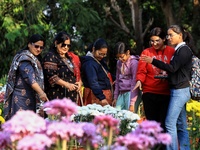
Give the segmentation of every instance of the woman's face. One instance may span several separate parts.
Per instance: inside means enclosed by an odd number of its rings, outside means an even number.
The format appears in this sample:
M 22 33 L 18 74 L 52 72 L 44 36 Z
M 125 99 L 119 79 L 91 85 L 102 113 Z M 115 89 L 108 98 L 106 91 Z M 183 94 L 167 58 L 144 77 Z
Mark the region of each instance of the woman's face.
M 127 61 L 130 56 L 130 51 L 128 50 L 127 52 L 122 54 L 118 54 L 116 55 L 117 59 L 118 60 L 119 60 L 124 63 L 125 62 Z
M 67 52 L 68 52 L 70 47 L 71 47 L 70 40 L 69 38 L 68 40 L 66 40 L 62 43 L 57 44 L 55 41 L 55 44 L 57 48 L 57 50 L 61 57 L 64 57 Z
M 101 48 L 101 49 L 94 51 L 93 49 L 93 54 L 96 59 L 100 61 L 101 60 L 105 57 L 107 56 L 107 50 L 109 49 L 105 48 Z
M 42 41 L 38 41 L 34 43 L 29 43 L 28 46 L 30 51 L 33 55 L 37 56 L 41 53 L 44 48 L 44 42 Z
M 183 41 L 182 39 L 182 35 L 180 32 L 179 34 L 175 32 L 171 29 L 170 28 L 167 32 L 168 36 L 167 34 L 167 38 L 169 45 L 175 46 Z
M 153 48 L 157 50 L 161 50 L 162 49 L 164 45 L 165 39 L 162 39 L 158 36 L 151 36 L 150 41 L 150 43 Z

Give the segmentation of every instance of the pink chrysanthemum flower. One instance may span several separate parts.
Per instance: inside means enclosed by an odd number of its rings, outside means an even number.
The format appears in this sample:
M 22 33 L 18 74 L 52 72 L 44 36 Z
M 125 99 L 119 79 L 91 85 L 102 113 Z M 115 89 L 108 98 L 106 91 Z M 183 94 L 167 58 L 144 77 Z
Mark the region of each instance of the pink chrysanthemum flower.
M 26 110 L 28 111 L 19 111 L 9 120 L 3 124 L 2 123 L 2 127 L 4 131 L 5 132 L 9 132 L 11 135 L 11 141 L 15 141 L 20 139 L 27 135 L 32 134 L 37 132 L 41 132 L 46 130 L 46 123 L 44 119 L 32 111 Z
M 46 148 L 50 147 L 52 144 L 52 142 L 50 138 L 44 134 L 32 134 L 34 135 L 29 135 L 20 140 L 17 145 L 17 149 L 22 150 L 46 150 Z
M 171 139 L 170 135 L 166 133 L 162 133 L 162 129 L 160 126 L 160 124 L 154 121 L 150 121 L 146 120 L 147 121 L 143 121 L 136 129 L 136 130 L 129 133 L 124 136 L 119 136 L 116 140 L 115 146 L 126 146 L 129 150 L 129 148 L 133 149 L 133 148 L 137 150 L 142 149 L 150 149 L 157 145 L 162 144 L 166 145 L 171 143 Z
M 56 99 L 45 103 L 43 107 L 45 109 L 46 109 L 46 112 L 47 114 L 54 115 L 66 116 L 68 118 L 73 114 L 77 113 L 78 109 L 78 105 L 77 107 L 76 103 L 73 102 L 69 99 L 65 98 L 63 99 Z M 48 108 L 47 110 L 46 108 Z
M 93 123 L 97 125 L 97 124 L 101 124 L 105 127 L 109 127 L 116 128 L 119 124 L 119 120 L 116 119 L 109 115 L 99 115 L 101 116 L 96 116 L 93 121 Z
M 51 137 L 54 142 L 61 138 L 62 139 L 69 141 L 73 136 L 73 138 L 76 137 L 82 137 L 83 135 L 82 125 L 81 124 L 68 122 L 69 123 L 63 122 L 53 122 L 47 126 L 47 129 L 46 134 Z

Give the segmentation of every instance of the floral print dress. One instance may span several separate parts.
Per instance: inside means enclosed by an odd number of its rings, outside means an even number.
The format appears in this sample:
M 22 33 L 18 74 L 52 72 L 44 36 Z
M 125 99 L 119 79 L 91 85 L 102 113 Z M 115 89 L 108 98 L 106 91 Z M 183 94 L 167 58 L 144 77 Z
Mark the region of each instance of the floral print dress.
M 74 73 L 74 66 L 70 57 L 61 58 L 59 54 L 53 50 L 52 50 L 48 52 L 43 59 L 43 67 L 45 82 L 45 91 L 49 100 L 58 99 L 68 98 L 75 102 L 76 102 L 77 98 L 77 92 L 75 91 L 67 91 L 69 90 L 65 87 L 61 86 L 55 83 L 60 79 L 70 83 L 75 83 L 76 81 L 76 77 Z
M 32 85 L 33 83 L 37 82 L 43 90 L 43 88 L 44 88 L 42 67 L 39 60 L 28 50 L 22 50 L 15 56 L 11 65 L 10 70 L 8 74 L 8 80 L 6 85 L 6 89 L 4 105 L 4 118 L 7 120 L 14 115 L 17 111 L 22 110 L 31 110 L 35 112 L 36 112 L 36 105 L 38 101 L 39 103 L 39 97 L 37 93 L 33 90 Z

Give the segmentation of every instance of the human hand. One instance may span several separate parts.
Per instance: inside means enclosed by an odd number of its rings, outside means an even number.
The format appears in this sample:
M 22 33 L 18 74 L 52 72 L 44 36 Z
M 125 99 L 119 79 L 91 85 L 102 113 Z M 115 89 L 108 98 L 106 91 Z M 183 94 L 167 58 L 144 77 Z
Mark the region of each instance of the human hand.
M 138 88 L 140 89 L 138 90 L 142 90 L 142 84 L 140 80 L 139 79 L 136 83 L 136 84 L 132 91 L 133 91 Z
M 40 94 L 39 95 L 40 100 L 42 100 L 44 102 L 49 101 L 49 100 L 45 92 L 44 92 Z
M 76 82 L 75 85 L 77 85 L 77 89 L 76 90 L 77 92 L 81 90 L 82 84 L 81 80 L 80 82 Z
M 140 60 L 145 61 L 143 62 L 150 63 L 151 64 L 153 60 L 153 58 L 149 56 L 145 55 L 141 55 L 140 58 Z
M 114 99 L 112 103 L 112 106 L 115 107 L 116 105 L 116 99 Z
M 71 83 L 67 83 L 66 87 L 67 87 L 69 91 L 73 91 L 78 89 L 78 85 Z
M 102 105 L 102 106 L 109 105 L 108 101 L 105 99 L 104 99 L 101 101 Z

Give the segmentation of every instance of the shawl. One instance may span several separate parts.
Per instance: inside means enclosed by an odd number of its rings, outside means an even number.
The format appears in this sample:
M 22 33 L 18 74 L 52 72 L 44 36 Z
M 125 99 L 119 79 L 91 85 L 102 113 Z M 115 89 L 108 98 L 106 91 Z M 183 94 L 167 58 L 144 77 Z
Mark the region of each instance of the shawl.
M 40 62 L 37 58 L 37 57 L 32 54 L 29 50 L 22 50 L 18 53 L 17 53 L 13 59 L 8 75 L 8 79 L 7 81 L 5 95 L 4 99 L 4 103 L 5 103 L 11 99 L 11 94 L 13 93 L 15 84 L 16 77 L 16 73 L 18 68 L 21 61 L 30 61 L 32 65 L 35 70 L 35 72 L 36 78 L 35 76 L 36 81 L 43 90 L 44 88 L 44 78 L 42 68 Z
M 74 66 L 74 74 L 76 77 L 76 81 L 79 82 L 81 78 L 80 75 L 80 68 L 81 66 L 79 57 L 72 52 L 68 52 L 68 56 L 72 58 L 72 62 Z

